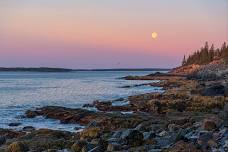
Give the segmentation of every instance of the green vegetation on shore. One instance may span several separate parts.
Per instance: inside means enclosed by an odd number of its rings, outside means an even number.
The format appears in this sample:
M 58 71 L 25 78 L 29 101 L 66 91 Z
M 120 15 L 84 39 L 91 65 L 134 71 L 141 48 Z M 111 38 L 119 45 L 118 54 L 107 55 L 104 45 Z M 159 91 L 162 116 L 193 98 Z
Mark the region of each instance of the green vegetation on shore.
M 207 64 L 213 61 L 213 60 L 224 59 L 227 64 L 228 64 L 228 45 L 224 42 L 221 48 L 214 48 L 214 47 L 213 43 L 210 48 L 208 42 L 206 42 L 204 46 L 204 47 L 200 48 L 202 49 L 196 51 L 186 59 L 185 55 L 182 62 L 183 67 L 184 66 L 186 65 L 197 64 L 202 65 Z

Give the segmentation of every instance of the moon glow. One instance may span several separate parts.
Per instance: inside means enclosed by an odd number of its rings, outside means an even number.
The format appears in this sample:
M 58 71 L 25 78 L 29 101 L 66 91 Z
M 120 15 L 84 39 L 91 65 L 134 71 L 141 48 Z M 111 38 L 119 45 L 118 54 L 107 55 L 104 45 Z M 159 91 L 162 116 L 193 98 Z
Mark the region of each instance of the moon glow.
M 152 38 L 155 39 L 157 38 L 158 34 L 155 32 L 152 33 Z

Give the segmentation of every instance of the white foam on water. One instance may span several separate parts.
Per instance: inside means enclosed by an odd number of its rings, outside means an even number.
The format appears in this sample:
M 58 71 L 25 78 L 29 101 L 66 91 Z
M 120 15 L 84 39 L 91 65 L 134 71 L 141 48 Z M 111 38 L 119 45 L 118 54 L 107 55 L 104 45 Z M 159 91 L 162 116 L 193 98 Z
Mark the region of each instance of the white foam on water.
M 21 117 L 26 110 L 46 106 L 62 106 L 72 108 L 80 107 L 84 104 L 91 103 L 95 100 L 111 100 L 119 98 L 126 98 L 127 96 L 150 92 L 158 92 L 162 91 L 161 88 L 148 86 L 144 86 L 128 88 L 121 88 L 121 86 L 130 86 L 150 82 L 152 81 L 130 81 L 117 78 L 129 75 L 145 75 L 153 72 L 131 71 L 112 72 L 104 71 L 85 71 L 83 72 L 55 73 L 22 72 L 0 72 L 0 128 L 7 128 L 20 129 L 26 126 L 33 126 L 36 128 L 47 128 L 52 129 L 73 131 L 80 126 L 76 124 L 62 124 L 56 120 L 52 120 L 39 117 L 33 119 L 29 119 Z M 23 124 L 17 127 L 9 127 L 8 124 L 16 122 Z M 126 101 L 113 103 L 117 105 L 126 104 Z

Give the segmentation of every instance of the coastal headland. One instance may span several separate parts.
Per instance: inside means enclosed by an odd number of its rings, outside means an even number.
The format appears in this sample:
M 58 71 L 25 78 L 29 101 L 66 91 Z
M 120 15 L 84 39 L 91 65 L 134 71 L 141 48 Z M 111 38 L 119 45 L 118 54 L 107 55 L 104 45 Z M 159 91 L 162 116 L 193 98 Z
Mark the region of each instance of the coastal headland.
M 74 109 L 54 106 L 42 107 L 35 110 L 29 110 L 25 113 L 25 117 L 32 118 L 39 116 L 47 118 L 60 120 L 61 123 L 73 123 L 85 126 L 83 130 L 72 132 L 60 131 L 45 129 L 41 129 L 37 130 L 31 126 L 25 127 L 22 131 L 18 131 L 7 129 L 0 129 L 0 139 L 1 151 L 15 152 L 34 151 L 72 151 L 74 152 L 87 151 L 93 152 L 98 151 L 165 151 L 177 152 L 181 151 L 192 152 L 217 150 L 220 151 L 226 151 L 228 147 L 228 133 L 227 129 L 228 111 L 227 85 L 224 85 L 224 80 L 216 79 L 211 81 L 196 78 L 179 72 L 180 71 L 175 69 L 168 73 L 157 73 L 145 76 L 128 76 L 121 79 L 130 80 L 160 80 L 159 82 L 155 82 L 141 85 L 159 86 L 163 88 L 165 92 L 157 93 L 150 93 L 133 96 L 131 96 L 126 99 L 118 99 L 110 101 L 95 101 L 91 104 L 85 104 L 82 108 Z M 124 104 L 116 106 L 115 102 L 123 102 Z M 90 111 L 89 108 L 94 108 L 98 110 Z M 125 86 L 128 87 L 138 87 L 136 86 Z M 207 96 L 212 93 L 213 95 Z

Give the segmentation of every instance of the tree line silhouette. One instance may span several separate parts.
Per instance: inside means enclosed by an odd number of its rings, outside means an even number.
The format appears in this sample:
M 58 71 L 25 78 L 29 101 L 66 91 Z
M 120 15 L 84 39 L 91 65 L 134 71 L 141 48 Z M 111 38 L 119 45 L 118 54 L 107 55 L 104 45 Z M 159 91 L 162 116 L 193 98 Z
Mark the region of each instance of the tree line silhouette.
M 189 58 L 187 58 L 184 56 L 182 63 L 183 67 L 185 65 L 197 64 L 202 65 L 207 64 L 213 61 L 214 60 L 224 59 L 225 63 L 228 64 L 228 46 L 225 41 L 220 48 L 214 48 L 214 47 L 213 43 L 209 48 L 208 42 L 206 42 L 204 46 L 201 49 L 196 51 L 192 54 L 187 57 Z

